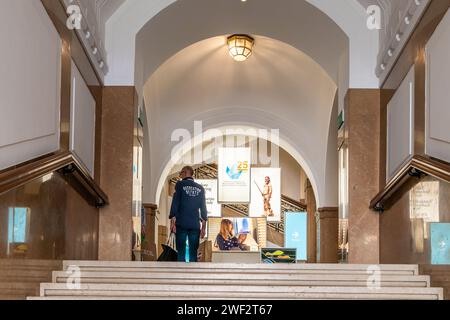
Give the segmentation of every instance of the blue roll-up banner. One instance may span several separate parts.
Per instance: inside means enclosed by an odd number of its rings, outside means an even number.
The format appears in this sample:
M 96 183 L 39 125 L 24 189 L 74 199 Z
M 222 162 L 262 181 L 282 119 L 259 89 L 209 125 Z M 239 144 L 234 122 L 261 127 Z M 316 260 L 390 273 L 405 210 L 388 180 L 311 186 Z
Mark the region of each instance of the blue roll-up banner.
M 285 212 L 285 248 L 297 248 L 297 261 L 307 261 L 307 212 Z
M 450 223 L 430 223 L 431 239 L 431 265 L 450 265 Z

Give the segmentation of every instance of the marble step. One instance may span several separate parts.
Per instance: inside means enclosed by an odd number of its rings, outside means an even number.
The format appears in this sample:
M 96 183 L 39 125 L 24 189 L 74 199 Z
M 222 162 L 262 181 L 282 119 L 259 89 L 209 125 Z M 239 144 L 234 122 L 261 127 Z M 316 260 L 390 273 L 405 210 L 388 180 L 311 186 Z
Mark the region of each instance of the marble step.
M 373 289 L 362 287 L 308 287 L 286 286 L 226 286 L 220 285 L 216 286 L 200 285 L 172 285 L 104 284 L 81 284 L 79 289 L 69 290 L 66 284 L 45 283 L 40 286 L 40 298 L 71 299 L 128 299 L 234 299 L 252 300 L 259 299 L 371 299 L 434 300 L 443 299 L 443 290 L 438 288 L 385 288 Z M 30 296 L 30 300 L 35 299 Z
M 63 261 L 63 270 L 67 270 L 68 266 L 75 266 L 79 268 L 83 271 L 119 271 L 128 272 L 149 271 L 162 272 L 160 271 L 183 272 L 218 272 L 231 273 L 245 271 L 245 273 L 259 273 L 270 272 L 283 273 L 290 272 L 327 274 L 332 273 L 338 274 L 342 273 L 361 274 L 366 274 L 374 266 L 368 265 L 327 264 L 279 264 L 275 265 L 265 264 L 227 264 L 193 263 L 189 264 L 181 263 L 147 262 L 120 262 L 98 261 Z M 403 275 L 418 275 L 418 265 L 380 265 L 376 266 L 382 274 Z
M 147 272 L 158 273 L 174 272 L 181 273 L 189 273 L 212 274 L 217 273 L 230 274 L 242 274 L 244 271 L 241 269 L 196 269 L 192 268 L 187 270 L 183 268 L 115 268 L 107 267 L 109 268 L 95 267 L 83 267 L 79 269 L 82 272 L 132 272 L 143 273 Z M 342 274 L 353 275 L 367 275 L 370 273 L 366 270 L 358 270 L 354 271 L 350 270 L 277 270 L 249 269 L 251 270 L 245 270 L 245 275 L 246 274 L 269 274 L 274 276 L 288 274 L 321 275 L 338 275 Z M 380 275 L 388 275 L 411 276 L 416 275 L 412 272 L 394 271 L 384 270 L 380 271 Z
M 99 272 L 81 271 L 81 283 L 155 284 L 197 284 L 218 285 L 222 284 L 231 285 L 266 285 L 271 282 L 277 285 L 287 286 L 291 285 L 298 286 L 367 286 L 368 275 L 340 274 L 336 275 L 324 274 L 308 274 L 310 275 L 290 273 L 274 275 L 273 273 L 260 274 L 238 273 L 231 274 L 217 273 L 164 272 L 155 273 L 150 271 L 146 272 Z M 380 279 L 382 287 L 430 287 L 430 278 L 427 276 L 414 276 L 382 275 Z M 71 274 L 65 271 L 54 271 L 52 279 L 53 283 L 66 283 Z

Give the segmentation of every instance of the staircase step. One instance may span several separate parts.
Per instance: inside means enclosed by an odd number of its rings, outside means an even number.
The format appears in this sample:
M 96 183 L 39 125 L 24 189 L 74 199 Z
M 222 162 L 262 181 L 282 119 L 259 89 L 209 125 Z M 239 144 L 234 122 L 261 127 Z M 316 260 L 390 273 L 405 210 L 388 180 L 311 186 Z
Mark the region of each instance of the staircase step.
M 170 269 L 164 268 L 160 269 L 152 268 L 102 268 L 96 267 L 90 268 L 84 267 L 79 269 L 82 272 L 128 272 L 143 273 L 147 272 L 156 273 L 165 273 L 169 272 L 180 273 L 188 272 L 189 273 L 212 274 L 220 273 L 229 275 L 236 274 L 242 275 L 243 271 L 238 269 L 215 269 L 211 270 L 201 269 L 191 269 L 187 270 L 182 268 L 176 269 L 174 268 Z M 249 270 L 245 271 L 245 275 L 258 274 L 269 274 L 275 276 L 286 274 L 311 275 L 363 275 L 367 276 L 369 274 L 367 271 L 337 270 Z M 381 271 L 379 275 L 385 276 L 389 275 L 396 276 L 394 275 L 403 276 L 413 276 L 413 272 L 393 271 Z
M 368 274 L 368 270 L 373 266 L 369 265 L 326 264 L 262 264 L 224 264 L 202 263 L 192 263 L 188 264 L 184 263 L 142 262 L 118 262 L 96 261 L 65 261 L 63 264 L 63 270 L 67 270 L 68 266 L 75 266 L 79 268 L 83 271 L 113 271 L 136 272 L 140 271 L 173 272 L 218 272 L 231 273 L 243 271 L 246 273 L 258 273 L 271 272 L 284 273 L 288 272 L 313 273 L 337 273 Z M 418 265 L 381 265 L 378 266 L 381 273 L 397 275 L 418 275 Z
M 161 272 L 157 273 L 153 272 L 99 272 L 81 271 L 81 283 L 110 283 L 133 284 L 202 284 L 219 285 L 224 283 L 227 285 L 266 285 L 276 280 L 273 284 L 287 286 L 291 285 L 300 286 L 367 286 L 368 275 L 340 274 L 341 275 L 319 274 L 309 274 L 311 275 L 288 273 L 274 275 L 274 273 L 258 274 L 252 274 L 246 273 L 244 280 L 242 273 L 227 274 L 221 273 L 201 273 L 179 272 Z M 383 276 L 381 278 L 381 286 L 398 287 L 429 287 L 430 281 L 428 276 Z M 70 275 L 64 271 L 53 272 L 53 282 L 66 283 Z
M 59 284 L 50 283 L 41 285 L 41 297 L 57 297 L 61 299 L 65 297 L 108 299 L 120 297 L 132 299 L 139 298 L 146 298 L 150 299 L 157 298 L 198 299 L 403 299 L 417 300 L 421 299 L 434 300 L 443 299 L 443 290 L 435 288 L 387 288 L 373 289 L 358 287 L 308 287 L 286 286 L 228 286 L 188 285 L 151 285 L 97 284 L 81 284 L 79 290 L 69 290 L 66 284 Z

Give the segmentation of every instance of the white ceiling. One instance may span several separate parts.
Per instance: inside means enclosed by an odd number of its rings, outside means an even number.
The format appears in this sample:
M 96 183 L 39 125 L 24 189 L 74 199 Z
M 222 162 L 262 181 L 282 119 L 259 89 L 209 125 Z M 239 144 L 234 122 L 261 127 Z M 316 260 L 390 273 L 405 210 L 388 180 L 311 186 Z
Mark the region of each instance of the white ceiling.
M 414 0 L 357 0 L 365 9 L 370 5 L 378 5 L 382 11 L 382 28 L 380 31 L 380 42 L 379 46 L 380 52 L 384 51 L 395 34 L 405 12 Z M 96 41 L 100 48 L 104 50 L 105 38 L 105 27 L 106 23 L 120 7 L 122 5 L 126 2 L 131 2 L 128 0 L 77 0 L 81 6 L 91 28 L 94 30 Z M 153 0 L 131 0 L 132 1 L 155 1 L 155 6 L 157 1 Z M 347 1 L 354 1 L 352 0 L 344 0 Z M 328 0 L 332 1 L 336 0 Z

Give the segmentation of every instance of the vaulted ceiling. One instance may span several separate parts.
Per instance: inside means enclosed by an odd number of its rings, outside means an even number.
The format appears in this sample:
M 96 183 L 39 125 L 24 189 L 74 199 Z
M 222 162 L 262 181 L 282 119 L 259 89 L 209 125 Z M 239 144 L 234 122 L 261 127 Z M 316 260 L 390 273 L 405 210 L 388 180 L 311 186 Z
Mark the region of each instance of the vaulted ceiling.
M 382 19 L 381 24 L 379 50 L 379 68 L 383 61 L 385 55 L 405 18 L 411 10 L 418 6 L 417 2 L 422 3 L 429 0 L 357 0 L 365 9 L 372 5 L 377 5 L 381 10 Z M 90 30 L 94 37 L 96 45 L 100 50 L 102 58 L 106 61 L 105 38 L 105 26 L 109 18 L 111 18 L 121 5 L 128 1 L 137 1 L 135 0 L 63 0 L 68 4 L 77 3 L 82 9 L 83 16 L 85 18 Z M 341 1 L 355 1 L 353 0 L 338 0 Z M 138 0 L 141 1 L 150 1 L 148 0 Z
M 396 28 L 400 22 L 401 17 L 403 17 L 410 4 L 413 0 L 358 0 L 364 8 L 368 8 L 371 5 L 378 5 L 382 11 L 382 27 L 380 34 L 381 45 L 393 36 Z M 129 0 L 78 0 L 83 7 L 88 11 L 88 18 L 92 24 L 97 26 L 99 32 L 100 40 L 104 41 L 104 27 L 107 21 L 122 4 L 126 1 L 131 1 Z M 95 14 L 89 14 L 89 12 L 93 12 Z

